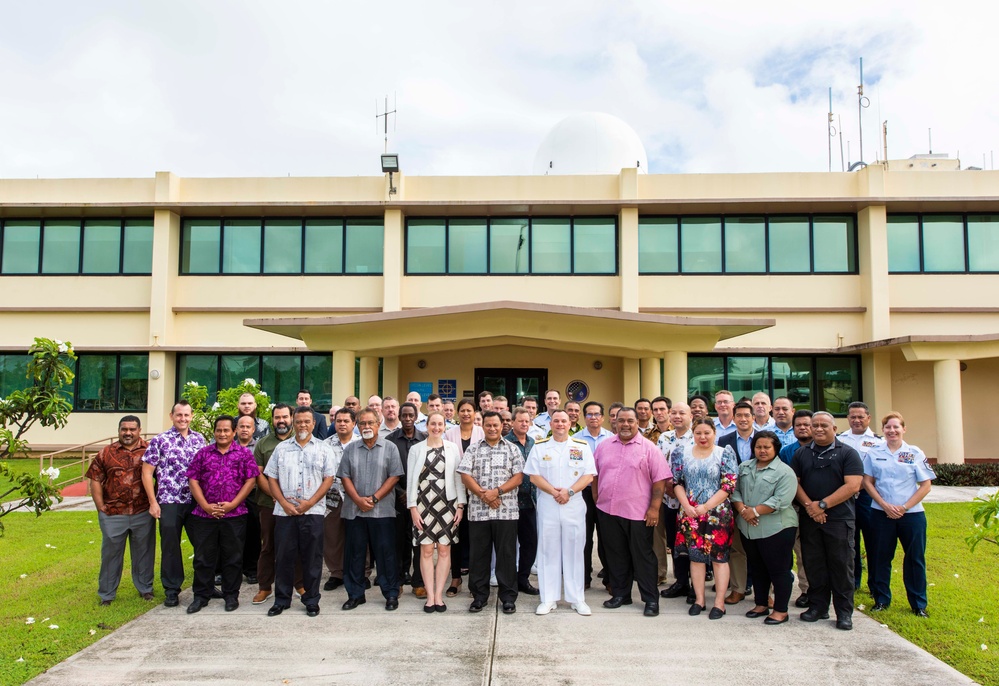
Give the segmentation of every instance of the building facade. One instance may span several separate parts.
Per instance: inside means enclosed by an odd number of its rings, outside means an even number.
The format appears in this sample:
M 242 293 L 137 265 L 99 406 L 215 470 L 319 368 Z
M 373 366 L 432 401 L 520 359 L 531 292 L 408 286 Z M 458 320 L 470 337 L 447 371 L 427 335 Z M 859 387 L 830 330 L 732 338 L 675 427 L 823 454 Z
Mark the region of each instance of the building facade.
M 213 390 L 255 377 L 275 400 L 293 401 L 299 387 L 310 387 L 320 408 L 354 394 L 403 395 L 412 387 L 457 397 L 486 389 L 515 398 L 557 387 L 563 393 L 608 402 L 730 388 L 737 398 L 762 390 L 843 417 L 851 400 L 865 400 L 877 418 L 892 409 L 906 415 L 909 441 L 944 463 L 995 457 L 985 430 L 999 384 L 999 174 L 893 162 L 848 173 L 645 175 L 628 168 L 615 175 L 494 177 L 184 178 L 165 172 L 141 179 L 0 180 L 0 394 L 23 383 L 24 351 L 35 335 L 71 341 L 79 355 L 73 414 L 65 430 L 32 432 L 34 445 L 72 445 L 114 434 L 119 415 L 139 413 L 147 430 L 161 430 L 182 384 L 193 379 Z

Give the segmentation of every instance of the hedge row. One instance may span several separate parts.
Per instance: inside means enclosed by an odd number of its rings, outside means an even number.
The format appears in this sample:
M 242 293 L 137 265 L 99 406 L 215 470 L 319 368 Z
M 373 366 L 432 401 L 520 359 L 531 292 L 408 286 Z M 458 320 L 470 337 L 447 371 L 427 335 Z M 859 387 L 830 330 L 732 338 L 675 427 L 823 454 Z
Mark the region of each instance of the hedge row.
M 938 478 L 933 481 L 933 485 L 942 486 L 969 486 L 974 487 L 999 486 L 999 464 L 993 463 L 983 464 L 939 464 L 932 466 Z

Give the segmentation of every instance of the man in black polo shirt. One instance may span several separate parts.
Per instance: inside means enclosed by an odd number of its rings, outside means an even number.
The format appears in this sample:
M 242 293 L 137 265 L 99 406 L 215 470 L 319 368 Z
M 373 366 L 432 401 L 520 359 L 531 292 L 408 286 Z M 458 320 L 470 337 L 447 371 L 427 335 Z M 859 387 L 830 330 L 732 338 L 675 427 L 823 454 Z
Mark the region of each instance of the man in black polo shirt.
M 799 616 L 803 621 L 812 622 L 829 617 L 828 611 L 831 595 L 837 618 L 836 627 L 842 630 L 851 630 L 854 601 L 854 543 L 855 521 L 854 496 L 860 489 L 863 477 L 863 464 L 857 450 L 836 440 L 834 418 L 827 412 L 816 412 L 812 418 L 812 440 L 797 450 L 792 459 L 791 466 L 798 478 L 797 500 L 801 503 L 800 529 L 802 553 L 809 576 L 809 608 Z
M 426 594 L 419 562 L 419 549 L 413 545 L 413 531 L 412 516 L 406 505 L 406 495 L 407 477 L 403 474 L 396 486 L 396 553 L 398 561 L 400 586 L 411 583 L 416 597 L 424 598 Z M 418 409 L 414 403 L 406 402 L 399 408 L 399 418 L 400 426 L 386 435 L 386 440 L 396 445 L 405 471 L 409 452 L 413 446 L 427 439 L 427 433 L 416 428 Z M 410 567 L 414 568 L 411 575 Z

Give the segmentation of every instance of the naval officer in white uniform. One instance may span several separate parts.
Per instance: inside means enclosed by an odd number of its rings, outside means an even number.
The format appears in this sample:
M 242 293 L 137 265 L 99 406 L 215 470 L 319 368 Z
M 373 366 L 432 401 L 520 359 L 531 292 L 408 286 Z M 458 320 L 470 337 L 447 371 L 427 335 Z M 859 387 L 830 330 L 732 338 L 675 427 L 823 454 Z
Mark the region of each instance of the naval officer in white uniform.
M 586 526 L 586 507 L 581 492 L 592 480 L 596 473 L 594 457 L 587 443 L 583 440 L 569 436 L 570 420 L 565 410 L 554 410 L 551 416 L 552 437 L 537 441 L 526 462 L 524 473 L 537 488 L 538 546 L 537 564 L 539 581 L 540 603 L 535 614 L 545 615 L 555 608 L 558 600 L 563 598 L 581 615 L 590 615 L 590 609 L 584 601 L 584 563 L 583 556 Z

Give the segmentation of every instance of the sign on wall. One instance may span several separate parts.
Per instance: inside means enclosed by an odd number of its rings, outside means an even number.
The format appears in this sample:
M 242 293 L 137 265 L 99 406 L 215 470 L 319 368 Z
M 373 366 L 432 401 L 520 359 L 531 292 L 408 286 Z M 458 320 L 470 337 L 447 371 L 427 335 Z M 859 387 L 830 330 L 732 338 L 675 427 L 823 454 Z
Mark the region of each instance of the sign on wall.
M 444 401 L 453 401 L 456 399 L 457 387 L 456 379 L 439 379 L 437 383 L 438 387 L 438 393 Z
M 421 400 L 425 401 L 428 396 L 433 393 L 433 382 L 410 382 L 408 392 L 416 392 L 420 394 Z

